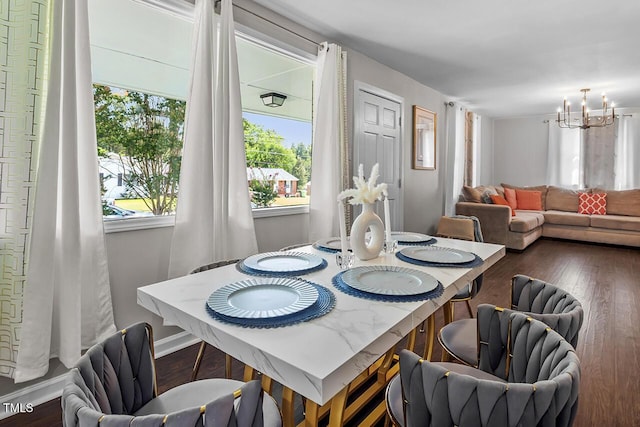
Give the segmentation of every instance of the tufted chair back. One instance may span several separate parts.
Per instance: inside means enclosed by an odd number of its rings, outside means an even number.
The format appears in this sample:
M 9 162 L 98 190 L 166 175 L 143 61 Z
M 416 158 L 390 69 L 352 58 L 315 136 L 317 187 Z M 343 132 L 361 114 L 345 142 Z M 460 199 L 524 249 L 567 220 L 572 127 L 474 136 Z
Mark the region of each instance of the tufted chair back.
M 512 278 L 512 309 L 525 312 L 534 318 L 543 322 L 560 334 L 575 348 L 577 344 L 579 331 L 582 325 L 584 314 L 582 307 L 579 301 L 567 292 L 541 280 L 535 279 L 522 275 L 517 275 Z
M 231 380 L 210 379 L 178 386 L 173 390 L 179 390 L 162 403 L 158 404 L 162 397 L 171 394 L 172 389 L 164 395 L 157 396 L 152 333 L 151 326 L 145 323 L 139 323 L 118 332 L 90 348 L 79 360 L 75 367 L 68 374 L 61 401 L 64 427 L 207 427 L 212 426 L 263 427 L 263 392 L 259 381 L 244 383 Z M 275 403 L 269 397 L 270 426 L 281 427 L 281 419 Z M 199 402 L 205 400 L 206 404 L 189 404 L 190 400 L 187 396 L 195 396 Z M 174 406 L 176 401 L 180 401 L 179 408 L 164 412 L 162 408 Z M 153 413 L 148 407 L 154 405 L 164 413 Z
M 505 369 L 509 372 L 507 381 L 482 379 L 450 371 L 446 364 L 432 363 L 421 359 L 413 353 L 403 350 L 400 355 L 400 373 L 405 406 L 405 425 L 434 427 L 458 425 L 467 427 L 502 426 L 518 426 L 563 427 L 572 425 L 577 407 L 580 373 L 579 361 L 573 348 L 557 333 L 544 324 L 524 314 L 505 310 L 489 315 L 493 319 L 496 333 L 491 335 L 492 344 L 498 340 L 502 346 L 505 336 L 501 331 L 502 324 L 507 323 Z

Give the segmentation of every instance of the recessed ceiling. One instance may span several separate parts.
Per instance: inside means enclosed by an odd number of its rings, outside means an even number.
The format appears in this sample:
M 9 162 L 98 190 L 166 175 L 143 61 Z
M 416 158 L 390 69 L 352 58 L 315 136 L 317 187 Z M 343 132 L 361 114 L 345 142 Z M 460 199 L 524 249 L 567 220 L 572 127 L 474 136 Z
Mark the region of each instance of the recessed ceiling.
M 618 0 L 606 2 L 590 0 L 537 1 L 471 0 L 445 1 L 405 0 L 401 1 L 357 0 L 344 1 L 254 0 L 260 4 L 332 40 L 358 51 L 411 77 L 466 105 L 477 112 L 493 117 L 509 117 L 554 113 L 565 95 L 577 102 L 580 88 L 591 88 L 592 108 L 597 108 L 599 94 L 603 92 L 620 107 L 640 107 L 640 55 L 637 51 L 637 42 L 640 38 L 640 1 Z

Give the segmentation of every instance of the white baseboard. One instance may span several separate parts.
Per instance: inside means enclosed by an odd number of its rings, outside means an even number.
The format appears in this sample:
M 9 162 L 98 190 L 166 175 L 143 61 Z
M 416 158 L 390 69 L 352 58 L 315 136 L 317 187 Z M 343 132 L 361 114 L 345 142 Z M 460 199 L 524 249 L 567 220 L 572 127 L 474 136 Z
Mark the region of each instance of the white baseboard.
M 0 396 L 0 420 L 9 417 L 15 413 L 8 412 L 6 403 L 14 405 L 15 408 L 20 404 L 25 405 L 30 404 L 34 407 L 41 404 L 49 401 L 61 396 L 66 374 L 63 374 L 20 389 L 15 392 Z M 187 332 L 181 332 L 154 342 L 155 352 L 156 358 L 162 357 L 201 341 Z

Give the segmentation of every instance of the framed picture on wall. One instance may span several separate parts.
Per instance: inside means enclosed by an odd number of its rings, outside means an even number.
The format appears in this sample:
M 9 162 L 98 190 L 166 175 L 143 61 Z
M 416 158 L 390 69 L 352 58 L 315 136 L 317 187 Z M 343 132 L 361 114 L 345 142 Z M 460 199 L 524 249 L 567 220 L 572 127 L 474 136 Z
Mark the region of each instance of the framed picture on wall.
M 436 136 L 437 114 L 431 111 L 425 109 L 415 105 L 413 107 L 413 148 L 412 169 L 436 170 Z

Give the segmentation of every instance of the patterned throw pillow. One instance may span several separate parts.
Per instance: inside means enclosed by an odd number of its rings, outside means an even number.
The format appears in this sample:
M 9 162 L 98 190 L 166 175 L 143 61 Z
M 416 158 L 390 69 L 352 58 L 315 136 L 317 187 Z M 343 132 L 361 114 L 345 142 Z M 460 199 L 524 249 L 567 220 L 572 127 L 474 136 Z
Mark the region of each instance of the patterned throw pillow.
M 579 201 L 578 214 L 585 214 L 606 215 L 606 193 L 596 193 L 592 194 L 586 193 L 579 193 Z

